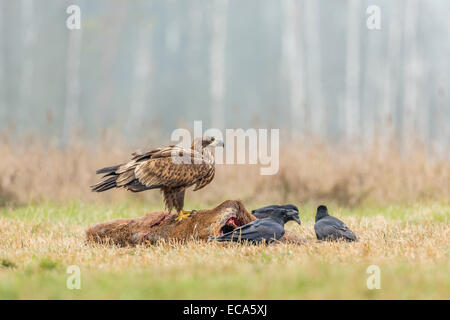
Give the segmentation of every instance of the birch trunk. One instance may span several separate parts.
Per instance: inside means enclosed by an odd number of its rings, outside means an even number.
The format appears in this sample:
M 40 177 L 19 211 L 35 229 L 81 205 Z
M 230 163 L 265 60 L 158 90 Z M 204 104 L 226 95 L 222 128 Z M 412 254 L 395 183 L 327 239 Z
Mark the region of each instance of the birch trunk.
M 100 64 L 97 68 L 100 78 L 96 96 L 92 98 L 93 116 L 97 127 L 107 127 L 113 121 L 111 109 L 114 104 L 114 95 L 115 91 L 114 80 L 112 71 L 120 49 L 122 44 L 122 33 L 125 29 L 126 23 L 132 3 L 131 1 L 115 1 L 114 5 L 108 6 L 108 12 L 98 18 L 98 23 L 107 23 L 108 27 L 104 28 L 102 35 L 101 49 L 102 55 Z M 114 21 L 110 23 L 107 21 Z
M 126 129 L 128 134 L 132 135 L 137 126 L 139 129 L 142 124 L 143 115 L 146 111 L 146 107 L 148 99 L 148 91 L 151 86 L 150 80 L 151 68 L 151 40 L 149 36 L 151 30 L 149 25 L 140 27 L 139 34 L 135 62 L 133 73 L 133 86 L 131 96 L 130 112 Z
M 302 54 L 303 50 L 300 26 L 300 12 L 297 0 L 282 0 L 282 6 L 284 21 L 282 39 L 282 47 L 284 70 L 288 79 L 289 95 L 289 103 L 291 118 L 291 134 L 292 138 L 298 138 L 304 131 L 305 125 L 305 108 L 304 83 L 303 79 L 304 73 L 303 58 Z
M 360 90 L 359 86 L 360 80 L 360 28 L 362 27 L 359 22 L 361 15 L 361 4 L 360 0 L 348 0 L 348 6 L 347 29 L 347 45 L 346 68 L 346 88 L 345 111 L 345 120 L 346 139 L 353 140 L 359 137 L 360 123 Z
M 32 87 L 34 63 L 33 58 L 33 49 L 35 41 L 34 22 L 33 16 L 34 0 L 21 0 L 21 18 L 23 31 L 22 34 L 22 63 L 19 88 L 20 92 L 20 101 L 18 119 L 19 126 L 26 126 L 26 122 L 29 118 L 27 117 L 30 107 Z
M 73 133 L 79 120 L 79 105 L 80 83 L 80 68 L 81 58 L 82 36 L 82 29 L 68 30 L 68 40 L 66 64 L 66 92 L 65 107 L 63 131 L 63 143 L 69 143 Z
M 211 82 L 210 86 L 211 104 L 211 122 L 213 128 L 224 129 L 225 127 L 225 95 L 226 89 L 225 58 L 227 27 L 227 22 L 228 0 L 211 0 L 212 35 L 210 47 L 210 76 Z
M 417 125 L 417 121 L 420 88 L 419 83 L 422 72 L 417 50 L 417 33 L 418 4 L 416 0 L 411 0 L 406 3 L 404 29 L 404 52 L 405 54 L 404 75 L 403 110 L 403 132 L 402 136 L 404 146 L 407 150 L 411 145 L 416 134 L 416 130 L 420 130 Z
M 388 34 L 387 57 L 386 63 L 384 64 L 383 95 L 383 99 L 379 109 L 379 129 L 380 137 L 382 141 L 382 145 L 387 145 L 388 140 L 394 138 L 394 110 L 395 112 L 397 94 L 399 87 L 399 59 L 401 52 L 401 27 L 399 24 L 400 18 L 399 11 L 395 5 L 389 24 Z
M 321 65 L 321 51 L 319 25 L 319 17 L 318 0 L 306 0 L 304 8 L 305 26 L 305 42 L 308 54 L 307 74 L 308 76 L 308 92 L 310 95 L 309 103 L 310 117 L 311 124 L 310 125 L 312 134 L 322 138 L 326 136 L 326 130 L 325 107 L 323 99 L 322 80 L 321 74 L 322 70 Z
M 383 102 L 380 96 L 383 94 L 382 89 L 381 80 L 383 80 L 384 73 L 382 71 L 383 66 L 381 62 L 382 52 L 381 50 L 382 44 L 380 36 L 382 31 L 372 30 L 367 30 L 365 34 L 367 38 L 366 40 L 367 48 L 365 53 L 366 59 L 364 69 L 364 79 L 363 96 L 361 100 L 360 111 L 360 137 L 365 148 L 370 149 L 373 143 L 375 126 L 377 117 L 377 109 L 382 108 L 379 104 Z
M 5 82 L 6 80 L 4 62 L 4 56 L 3 56 L 5 48 L 4 43 L 5 35 L 3 31 L 4 27 L 4 6 L 3 2 L 0 2 L 0 124 L 1 128 L 6 128 L 8 121 L 7 119 L 8 115 L 6 103 L 6 95 Z
M 165 34 L 165 38 L 166 46 L 170 54 L 174 55 L 178 52 L 180 44 L 180 27 L 177 14 L 177 1 L 173 0 L 166 0 L 167 12 L 170 17 L 170 21 L 166 30 Z
M 189 26 L 187 34 L 187 42 L 185 51 L 187 64 L 187 69 L 186 67 L 187 74 L 185 79 L 187 79 L 190 92 L 189 96 L 194 97 L 197 91 L 197 84 L 203 85 L 205 77 L 202 68 L 204 64 L 205 53 L 201 47 L 203 40 L 203 33 L 205 28 L 204 21 L 204 17 L 205 13 L 203 9 L 203 2 L 196 1 L 189 1 L 190 5 L 187 14 L 187 25 Z M 195 114 L 202 114 L 203 106 L 195 99 L 189 99 L 186 102 L 186 106 Z M 207 98 L 209 101 L 209 96 Z

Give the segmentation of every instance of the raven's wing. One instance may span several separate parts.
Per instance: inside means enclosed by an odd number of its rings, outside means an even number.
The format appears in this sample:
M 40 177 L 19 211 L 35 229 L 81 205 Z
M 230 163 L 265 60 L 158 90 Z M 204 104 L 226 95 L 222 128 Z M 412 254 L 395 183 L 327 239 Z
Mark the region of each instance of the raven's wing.
M 232 241 L 237 242 L 248 241 L 254 243 L 262 242 L 264 241 L 268 243 L 274 240 L 279 240 L 284 234 L 284 227 L 278 223 L 269 218 L 253 221 L 250 223 L 235 229 L 234 230 L 216 238 L 217 241 Z
M 261 219 L 269 217 L 271 212 L 279 207 L 278 205 L 270 205 L 258 209 L 252 210 L 252 213 L 256 218 Z
M 324 218 L 323 218 L 316 223 L 314 227 L 316 233 L 317 239 L 322 240 L 331 240 L 344 239 L 348 241 L 353 241 L 357 240 L 357 236 L 347 227 L 345 223 L 338 219 L 334 217 L 329 216 Z
M 261 219 L 265 218 L 270 217 L 272 212 L 277 209 L 284 208 L 282 209 L 292 210 L 296 210 L 298 213 L 298 209 L 295 205 L 289 204 L 285 205 L 271 205 L 263 207 L 258 209 L 252 210 L 252 213 L 256 218 Z

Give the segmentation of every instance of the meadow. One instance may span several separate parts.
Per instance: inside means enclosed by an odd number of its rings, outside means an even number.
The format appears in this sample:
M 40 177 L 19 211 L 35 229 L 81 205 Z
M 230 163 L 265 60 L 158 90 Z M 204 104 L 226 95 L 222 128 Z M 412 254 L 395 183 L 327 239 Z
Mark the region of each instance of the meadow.
M 110 149 L 107 157 L 102 152 L 76 148 L 59 151 L 30 146 L 26 149 L 3 144 L 0 165 L 2 172 L 0 187 L 3 205 L 0 209 L 0 299 L 296 299 L 450 299 L 449 225 L 450 209 L 449 195 L 450 167 L 448 161 L 432 161 L 420 153 L 410 158 L 393 153 L 384 158 L 376 151 L 368 155 L 330 152 L 326 153 L 304 148 L 301 154 L 285 149 L 281 156 L 280 172 L 274 177 L 260 177 L 250 168 L 219 166 L 217 178 L 205 189 L 195 193 L 188 191 L 186 208 L 211 208 L 226 199 L 242 199 L 249 210 L 272 203 L 295 203 L 299 207 L 302 226 L 290 222 L 286 228 L 299 234 L 306 242 L 301 245 L 279 243 L 269 246 L 256 246 L 197 242 L 179 243 L 159 243 L 153 246 L 119 247 L 86 243 L 84 232 L 87 227 L 98 222 L 119 218 L 136 217 L 161 209 L 162 203 L 157 192 L 140 195 L 131 195 L 121 191 L 103 194 L 91 194 L 88 187 L 96 178 L 93 173 L 96 168 L 126 159 L 127 152 Z M 331 213 L 345 221 L 362 239 L 358 243 L 335 242 L 317 242 L 313 230 L 315 209 L 320 202 L 327 204 Z M 67 268 L 72 265 L 80 267 L 81 289 L 69 290 L 66 285 L 68 277 Z M 380 267 L 380 289 L 369 290 L 367 286 L 367 268 L 372 265 Z
M 84 229 L 92 223 L 122 217 L 133 217 L 145 214 L 148 209 L 145 205 L 129 204 L 114 206 L 73 203 L 69 205 L 31 205 L 16 209 L 4 209 L 0 211 L 0 298 L 5 299 L 177 299 L 310 299 L 360 298 L 389 299 L 450 298 L 449 227 L 450 205 L 438 203 L 378 208 L 360 208 L 352 210 L 332 206 L 334 214 L 345 220 L 350 227 L 362 237 L 359 243 L 331 242 L 316 242 L 313 230 L 313 206 L 301 207 L 302 225 L 288 224 L 287 229 L 298 233 L 307 240 L 304 245 L 278 244 L 270 246 L 224 245 L 191 241 L 187 244 L 161 243 L 154 246 L 120 247 L 96 245 L 85 242 Z M 369 274 L 365 272 L 370 265 L 379 265 L 381 273 L 381 289 L 368 290 L 366 283 Z M 69 290 L 66 286 L 69 265 L 77 265 L 81 271 L 81 290 Z

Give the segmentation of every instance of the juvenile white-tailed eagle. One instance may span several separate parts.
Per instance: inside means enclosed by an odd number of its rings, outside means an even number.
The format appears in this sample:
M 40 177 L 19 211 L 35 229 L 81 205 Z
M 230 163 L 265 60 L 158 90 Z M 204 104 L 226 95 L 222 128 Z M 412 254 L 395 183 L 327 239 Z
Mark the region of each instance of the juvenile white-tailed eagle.
M 166 207 L 170 212 L 174 207 L 178 213 L 177 221 L 189 216 L 190 211 L 183 210 L 185 191 L 188 187 L 195 185 L 194 191 L 201 189 L 211 182 L 214 177 L 215 171 L 215 160 L 210 148 L 218 146 L 223 147 L 223 142 L 215 139 L 214 137 L 204 136 L 193 141 L 190 149 L 172 145 L 164 148 L 141 150 L 134 152 L 130 161 L 124 164 L 104 168 L 97 171 L 96 174 L 104 174 L 101 181 L 91 187 L 92 191 L 101 192 L 114 188 L 122 188 L 134 192 L 139 192 L 152 189 L 159 189 L 162 191 Z

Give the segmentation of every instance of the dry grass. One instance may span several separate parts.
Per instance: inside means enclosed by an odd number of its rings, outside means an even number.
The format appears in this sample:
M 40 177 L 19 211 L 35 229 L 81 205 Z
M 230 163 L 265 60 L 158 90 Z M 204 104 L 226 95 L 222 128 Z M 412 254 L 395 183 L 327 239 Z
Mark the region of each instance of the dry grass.
M 211 243 L 161 244 L 151 247 L 123 248 L 85 244 L 84 229 L 90 224 L 117 218 L 137 217 L 162 208 L 162 201 L 157 191 L 137 195 L 119 191 L 96 194 L 90 192 L 89 185 L 96 181 L 95 169 L 127 160 L 134 149 L 106 139 L 100 147 L 94 148 L 84 144 L 74 144 L 64 150 L 33 142 L 13 143 L 3 139 L 0 145 L 0 204 L 13 204 L 0 209 L 0 298 L 277 298 L 450 298 L 449 256 L 450 164 L 448 157 L 432 158 L 419 148 L 402 155 L 394 148 L 373 148 L 363 151 L 348 150 L 310 143 L 293 143 L 281 149 L 279 173 L 273 176 L 259 176 L 259 166 L 218 166 L 215 180 L 203 190 L 187 193 L 187 208 L 209 208 L 227 199 L 242 199 L 249 209 L 267 204 L 291 201 L 300 207 L 303 226 L 288 226 L 307 240 L 305 245 L 298 246 L 282 244 L 268 247 L 231 245 L 223 246 Z M 314 210 L 319 202 L 326 203 L 335 215 L 344 219 L 363 239 L 358 243 L 323 243 L 315 241 L 312 229 Z M 66 267 L 73 264 L 78 265 L 82 273 L 82 290 L 66 289 Z M 366 286 L 366 268 L 373 263 L 381 267 L 381 290 L 368 290 Z
M 313 232 L 313 207 L 301 207 L 303 226 L 288 223 L 287 227 L 307 240 L 304 245 L 281 244 L 269 246 L 220 245 L 215 243 L 191 242 L 186 244 L 162 243 L 151 247 L 143 246 L 121 248 L 84 243 L 84 229 L 94 222 L 126 216 L 139 216 L 145 213 L 144 207 L 121 207 L 78 204 L 67 206 L 42 205 L 0 210 L 0 298 L 153 298 L 157 299 L 204 298 L 271 298 L 275 299 L 322 298 L 446 298 L 450 298 L 449 253 L 449 224 L 450 208 L 448 204 L 432 204 L 351 210 L 333 207 L 335 215 L 344 219 L 362 238 L 359 243 L 329 243 L 316 241 Z M 81 290 L 67 290 L 66 285 L 66 267 L 77 264 L 81 270 Z M 368 290 L 366 268 L 374 264 L 381 268 L 381 290 Z
M 214 181 L 207 187 L 197 192 L 188 192 L 187 199 L 192 204 L 199 203 L 213 205 L 227 199 L 242 199 L 245 203 L 310 202 L 333 202 L 346 206 L 354 206 L 366 203 L 386 204 L 397 203 L 412 203 L 418 201 L 450 201 L 450 162 L 448 156 L 442 157 L 438 160 L 431 158 L 422 148 L 417 148 L 404 155 L 393 147 L 387 148 L 374 147 L 366 151 L 348 150 L 309 142 L 284 144 L 280 152 L 280 168 L 278 174 L 271 176 L 260 176 L 258 165 L 219 165 Z M 158 192 L 148 192 L 136 195 L 121 191 L 92 194 L 88 186 L 96 182 L 95 170 L 102 167 L 123 162 L 128 159 L 134 149 L 112 140 L 105 140 L 99 147 L 93 148 L 84 143 L 76 143 L 63 150 L 33 142 L 12 143 L 3 139 L 0 145 L 0 203 L 10 202 L 23 204 L 32 201 L 50 200 L 62 203 L 69 200 L 98 201 L 118 203 L 126 199 L 142 199 L 161 206 L 162 202 Z M 159 145 L 154 142 L 143 145 Z

